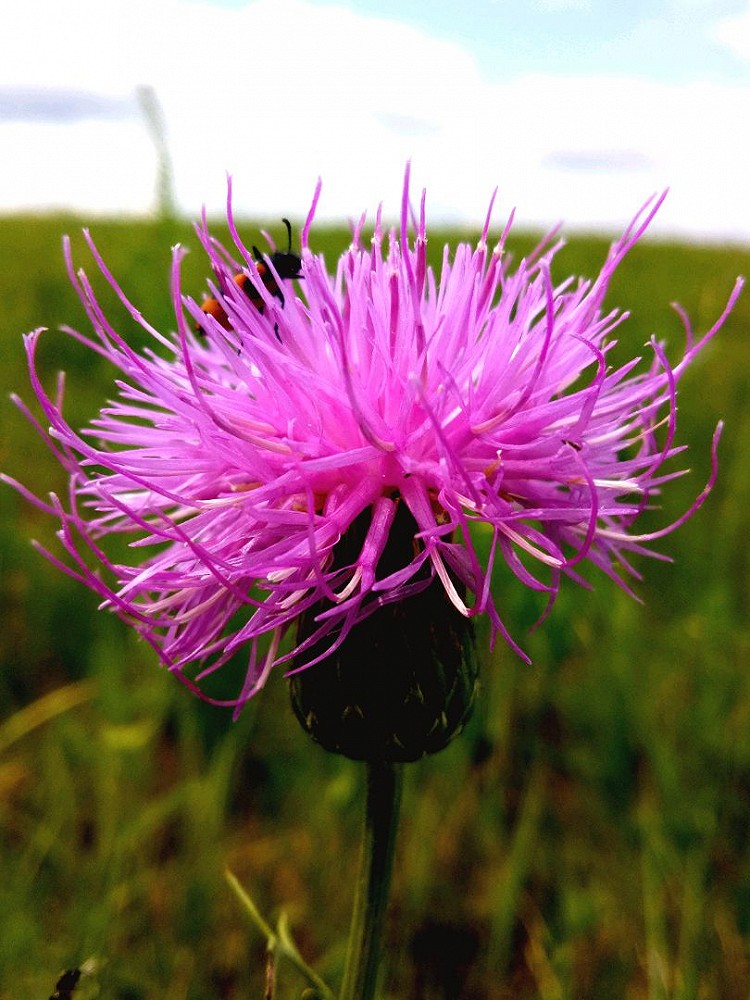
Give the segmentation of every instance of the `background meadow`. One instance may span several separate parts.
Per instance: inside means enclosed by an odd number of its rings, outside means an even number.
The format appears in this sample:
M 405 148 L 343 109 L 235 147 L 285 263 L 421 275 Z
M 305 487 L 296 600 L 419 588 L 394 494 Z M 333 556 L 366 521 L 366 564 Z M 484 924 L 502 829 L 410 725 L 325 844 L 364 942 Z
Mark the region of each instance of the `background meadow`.
M 468 731 L 443 753 L 407 768 L 403 821 L 398 846 L 382 997 L 488 1000 L 590 998 L 748 1000 L 750 986 L 750 664 L 749 587 L 750 296 L 746 291 L 724 329 L 680 385 L 679 438 L 689 444 L 692 474 L 672 485 L 649 525 L 660 526 L 679 516 L 708 477 L 710 437 L 718 418 L 725 418 L 718 485 L 704 509 L 683 529 L 658 544 L 675 564 L 641 560 L 640 606 L 592 571 L 590 593 L 568 583 L 544 628 L 528 634 L 544 603 L 499 572 L 497 582 L 506 620 L 535 663 L 525 667 L 500 642 L 492 654 L 480 629 L 485 658 L 480 699 Z M 0 999 L 48 997 L 60 972 L 94 957 L 96 970 L 82 980 L 75 997 L 176 1000 L 263 997 L 265 943 L 224 883 L 224 868 L 231 867 L 272 922 L 285 911 L 304 957 L 336 987 L 343 967 L 361 807 L 359 765 L 325 754 L 305 737 L 288 708 L 285 681 L 276 675 L 235 725 L 227 712 L 201 704 L 155 665 L 154 656 L 117 620 L 96 610 L 96 598 L 31 551 L 29 537 L 54 546 L 52 524 L 5 486 L 0 493 Z M 20 334 L 39 325 L 86 327 L 84 313 L 65 276 L 59 236 L 71 233 L 77 262 L 95 276 L 74 218 L 23 216 L 0 220 L 0 467 L 41 494 L 65 488 L 63 475 L 33 431 L 6 398 L 12 390 L 31 400 Z M 608 302 L 633 313 L 619 331 L 621 355 L 636 353 L 654 331 L 678 358 L 685 333 L 669 302 L 680 301 L 701 333 L 717 320 L 738 273 L 750 274 L 750 250 L 644 242 L 628 256 L 612 286 Z M 198 250 L 188 224 L 99 221 L 91 229 L 119 283 L 157 328 L 173 327 L 168 286 L 169 246 L 179 240 Z M 49 387 L 60 368 L 68 372 L 68 414 L 74 424 L 87 421 L 113 390 L 107 364 L 59 332 L 42 339 L 40 368 Z M 555 277 L 596 274 L 609 241 L 573 236 L 556 260 Z M 345 230 L 315 231 L 313 244 L 333 261 L 348 239 Z M 207 274 L 198 251 L 185 261 L 185 289 L 199 297 Z M 280 965 L 277 1000 L 300 996 L 306 984 L 293 969 Z M 141 333 L 97 280 L 117 327 L 140 342 Z M 477 233 L 430 231 L 429 251 L 438 262 L 444 244 Z M 535 241 L 523 234 L 509 243 L 514 254 L 524 254 Z M 248 243 L 259 242 L 256 226 L 242 227 Z

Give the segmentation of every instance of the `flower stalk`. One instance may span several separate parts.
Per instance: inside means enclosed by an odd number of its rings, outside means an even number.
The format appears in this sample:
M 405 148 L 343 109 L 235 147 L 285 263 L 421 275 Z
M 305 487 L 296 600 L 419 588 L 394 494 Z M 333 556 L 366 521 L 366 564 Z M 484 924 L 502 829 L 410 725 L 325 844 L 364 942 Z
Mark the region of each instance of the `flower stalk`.
M 389 892 L 400 804 L 402 767 L 389 761 L 377 760 L 367 762 L 367 788 L 365 816 L 360 860 L 344 978 L 340 1000 L 371 1000 L 375 996 Z

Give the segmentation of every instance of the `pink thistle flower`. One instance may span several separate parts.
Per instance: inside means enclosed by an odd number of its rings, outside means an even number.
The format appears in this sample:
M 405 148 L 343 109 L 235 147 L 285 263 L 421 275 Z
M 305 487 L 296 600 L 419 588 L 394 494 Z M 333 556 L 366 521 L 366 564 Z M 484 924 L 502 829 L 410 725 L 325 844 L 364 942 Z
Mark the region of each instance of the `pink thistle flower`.
M 445 251 L 438 277 L 427 265 L 424 193 L 411 243 L 407 169 L 399 230 L 384 234 L 379 212 L 370 248 L 362 245 L 363 216 L 333 276 L 308 244 L 320 184 L 302 234 L 301 287 L 279 278 L 283 299 L 261 283 L 257 258 L 242 244 L 232 218 L 230 185 L 227 215 L 239 262 L 209 234 L 205 220 L 197 231 L 216 278 L 212 291 L 222 308 L 221 323 L 183 293 L 179 270 L 184 251 L 175 247 L 171 286 L 178 330 L 167 336 L 155 331 L 129 302 L 86 234 L 95 262 L 129 312 L 153 338 L 156 349 L 137 352 L 109 324 L 83 271 L 75 272 L 66 246 L 69 271 L 97 338 L 67 331 L 118 368 L 117 396 L 84 431 L 73 430 L 63 414 L 62 381 L 52 397 L 39 380 L 36 363 L 40 329 L 25 337 L 31 381 L 49 430 L 36 425 L 70 475 L 68 500 L 37 498 L 13 479 L 10 483 L 58 520 L 65 561 L 42 549 L 52 562 L 99 594 L 103 605 L 128 620 L 155 649 L 161 661 L 193 690 L 244 646 L 250 650 L 246 674 L 232 703 L 238 710 L 263 685 L 276 663 L 306 669 L 336 650 L 355 626 L 383 605 L 406 600 L 438 579 L 462 616 L 488 615 L 494 639 L 498 633 L 521 655 L 490 589 L 493 566 L 502 559 L 523 585 L 547 594 L 549 611 L 564 575 L 584 584 L 578 571 L 587 560 L 627 589 L 631 553 L 655 556 L 648 544 L 681 525 L 703 504 L 716 478 L 717 427 L 710 480 L 682 517 L 658 531 L 638 534 L 633 527 L 663 484 L 681 474 L 664 466 L 683 450 L 676 442 L 676 389 L 679 378 L 724 322 L 742 288 L 739 279 L 716 325 L 696 340 L 689 327 L 683 359 L 671 367 L 662 345 L 652 338 L 650 365 L 636 358 L 613 370 L 606 362 L 614 330 L 628 315 L 601 308 L 612 274 L 648 225 L 664 197 L 648 202 L 613 247 L 595 281 L 552 283 L 550 267 L 558 245 L 546 241 L 513 271 L 502 256 L 510 221 L 493 250 L 488 247 L 491 206 L 478 244 Z M 407 507 L 417 527 L 403 565 L 378 572 L 399 505 Z M 346 566 L 334 560 L 334 548 L 364 513 L 366 526 L 356 559 Z M 112 562 L 103 545 L 112 534 L 131 540 L 133 563 Z M 313 608 L 316 626 L 291 649 L 281 643 L 287 632 Z M 241 269 L 264 300 L 261 310 L 232 278 Z M 471 532 L 482 525 L 490 535 L 489 555 L 481 559 Z

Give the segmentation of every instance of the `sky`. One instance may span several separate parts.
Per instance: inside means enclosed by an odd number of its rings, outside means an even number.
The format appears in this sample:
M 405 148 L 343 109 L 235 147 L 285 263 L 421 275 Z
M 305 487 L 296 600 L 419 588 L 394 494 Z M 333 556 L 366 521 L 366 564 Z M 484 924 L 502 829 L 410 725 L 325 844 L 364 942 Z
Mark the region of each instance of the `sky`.
M 750 0 L 470 0 L 429 0 L 332 3 L 318 0 L 16 0 L 14 15 L 4 19 L 3 58 L 0 62 L 0 211 L 74 209 L 84 213 L 149 213 L 156 205 L 159 152 L 145 109 L 147 103 L 162 116 L 176 205 L 187 216 L 223 211 L 227 172 L 232 174 L 236 212 L 268 219 L 305 217 L 318 176 L 324 181 L 318 216 L 330 220 L 356 217 L 383 202 L 386 215 L 397 215 L 405 163 L 410 159 L 415 195 L 425 186 L 430 220 L 481 223 L 494 188 L 498 188 L 496 215 L 501 220 L 515 207 L 518 224 L 537 227 L 564 221 L 569 228 L 617 231 L 653 192 L 671 189 L 651 231 L 656 235 L 750 243 Z

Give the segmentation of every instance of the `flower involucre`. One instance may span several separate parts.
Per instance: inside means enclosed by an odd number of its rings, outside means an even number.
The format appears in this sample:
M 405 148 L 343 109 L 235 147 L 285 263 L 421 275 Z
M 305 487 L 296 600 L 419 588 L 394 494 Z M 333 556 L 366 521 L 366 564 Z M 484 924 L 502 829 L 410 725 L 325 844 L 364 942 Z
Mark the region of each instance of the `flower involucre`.
M 384 604 L 406 600 L 438 578 L 454 606 L 465 616 L 488 615 L 492 630 L 518 651 L 490 589 L 493 566 L 502 559 L 523 585 L 556 596 L 563 573 L 583 583 L 578 570 L 585 559 L 626 587 L 616 568 L 633 575 L 627 557 L 683 522 L 701 505 L 716 479 L 716 429 L 712 478 L 680 520 L 650 535 L 632 533 L 633 525 L 663 484 L 681 473 L 662 467 L 682 449 L 675 443 L 676 381 L 721 326 L 741 290 L 739 280 L 720 319 L 697 341 L 688 327 L 685 355 L 673 368 L 654 339 L 650 365 L 636 358 L 615 369 L 606 364 L 612 333 L 626 315 L 601 309 L 611 275 L 648 225 L 663 199 L 648 202 L 610 252 L 596 280 L 553 284 L 549 268 L 559 244 L 544 243 L 512 270 L 502 254 L 510 222 L 493 250 L 488 245 L 491 207 L 476 249 L 464 243 L 444 252 L 438 276 L 426 264 L 425 194 L 411 243 L 407 169 L 399 231 L 384 233 L 379 211 L 370 247 L 362 245 L 363 216 L 333 276 L 308 240 L 320 184 L 301 237 L 302 283 L 279 280 L 283 299 L 262 285 L 255 258 L 237 235 L 228 196 L 229 223 L 239 261 L 209 234 L 205 219 L 197 231 L 215 278 L 212 289 L 225 314 L 221 323 L 183 292 L 179 277 L 183 250 L 175 247 L 171 285 L 178 332 L 166 336 L 154 330 L 127 300 L 86 233 L 96 263 L 133 316 L 155 340 L 155 351 L 136 352 L 108 323 L 84 273 L 68 267 L 98 339 L 67 331 L 119 368 L 116 398 L 80 433 L 62 415 L 62 391 L 50 397 L 38 378 L 35 358 L 40 329 L 25 338 L 33 386 L 49 427 L 49 443 L 70 475 L 69 500 L 31 498 L 58 519 L 67 561 L 46 555 L 101 596 L 103 604 L 128 620 L 155 649 L 163 663 L 193 689 L 243 647 L 250 649 L 247 670 L 232 704 L 239 708 L 263 685 L 275 663 L 306 670 L 344 642 L 351 629 Z M 406 505 L 417 527 L 401 566 L 382 558 L 399 505 Z M 334 562 L 334 549 L 356 520 L 363 542 L 349 565 Z M 132 541 L 133 564 L 111 562 L 101 544 L 112 533 Z M 316 628 L 282 646 L 285 635 L 310 608 L 318 611 Z M 261 310 L 232 278 L 243 270 L 264 300 Z M 478 524 L 486 532 L 480 558 L 473 531 Z

